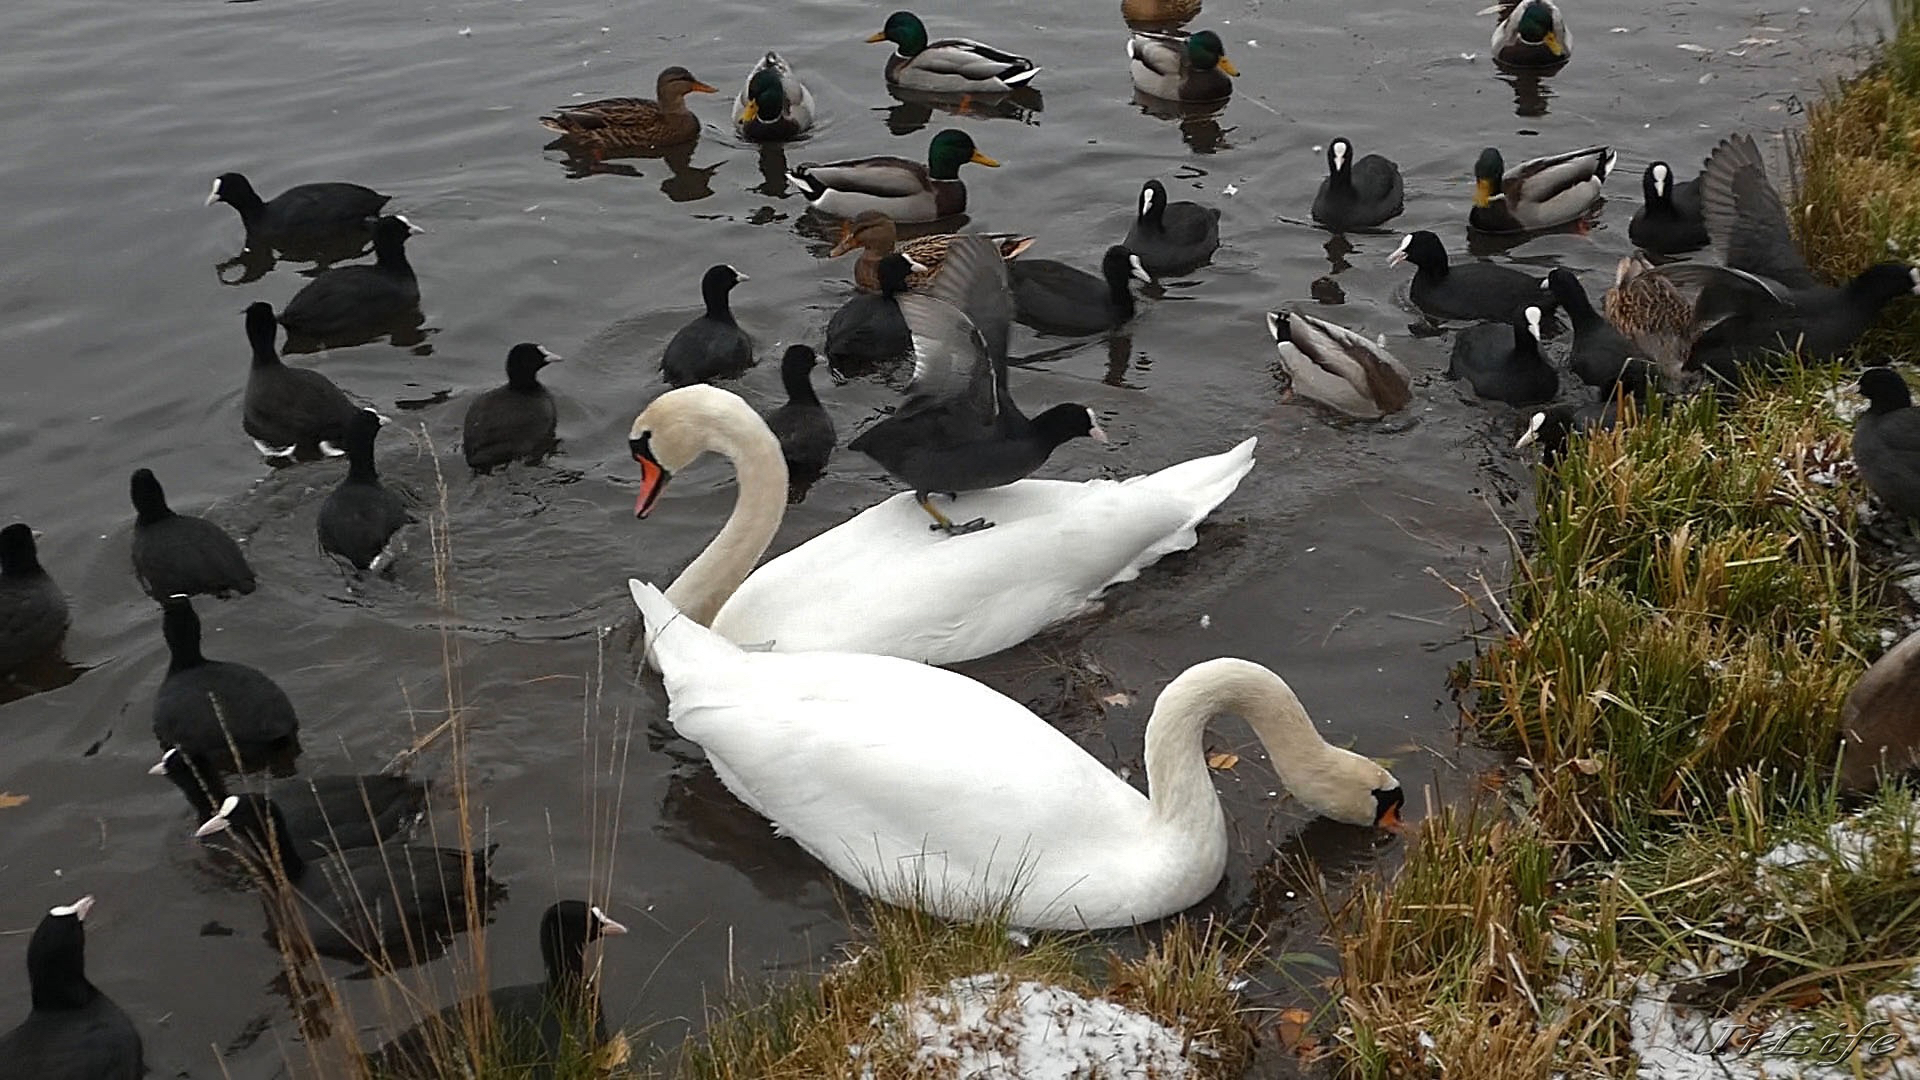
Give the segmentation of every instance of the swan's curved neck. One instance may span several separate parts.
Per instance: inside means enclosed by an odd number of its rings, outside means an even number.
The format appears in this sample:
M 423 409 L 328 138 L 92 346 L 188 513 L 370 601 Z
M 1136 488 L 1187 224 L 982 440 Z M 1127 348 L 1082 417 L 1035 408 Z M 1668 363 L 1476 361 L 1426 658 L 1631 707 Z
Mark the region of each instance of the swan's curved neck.
M 719 533 L 664 593 L 682 613 L 703 625 L 710 625 L 723 605 L 751 572 L 771 542 L 783 520 L 788 490 L 788 470 L 777 439 L 753 410 L 735 397 L 728 406 L 707 417 L 701 425 L 702 449 L 723 455 L 733 463 L 737 476 L 737 493 L 733 511 Z
M 1254 729 L 1286 788 L 1311 806 L 1333 756 L 1344 753 L 1322 740 L 1301 703 L 1284 681 L 1263 667 L 1244 660 L 1217 659 L 1188 668 L 1161 692 L 1145 731 L 1145 757 L 1149 796 L 1155 818 L 1178 829 L 1195 830 L 1214 828 L 1220 814 L 1218 798 L 1205 760 L 1203 734 L 1210 720 L 1223 715 L 1239 715 Z

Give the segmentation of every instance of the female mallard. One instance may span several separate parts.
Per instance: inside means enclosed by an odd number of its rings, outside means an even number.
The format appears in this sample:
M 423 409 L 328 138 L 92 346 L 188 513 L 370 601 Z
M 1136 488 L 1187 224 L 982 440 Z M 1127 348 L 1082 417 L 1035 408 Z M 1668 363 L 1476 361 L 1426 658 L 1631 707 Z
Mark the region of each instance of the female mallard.
M 794 75 L 790 65 L 775 52 L 769 51 L 753 70 L 734 105 L 733 120 L 738 133 L 752 141 L 786 141 L 797 137 L 810 129 L 813 121 L 813 100 L 807 89 Z
M 1267 325 L 1277 345 L 1281 362 L 1290 379 L 1293 393 L 1354 418 L 1376 419 L 1404 409 L 1412 400 L 1408 370 L 1386 350 L 1383 339 L 1377 342 L 1348 329 L 1297 310 L 1268 312 Z
M 629 147 L 652 148 L 672 146 L 694 141 L 700 133 L 700 120 L 686 108 L 684 100 L 686 93 L 714 93 L 715 88 L 695 78 L 685 67 L 674 66 L 661 71 L 656 83 L 657 100 L 638 98 L 612 98 L 558 108 L 553 115 L 540 117 L 541 125 L 560 133 L 565 141 L 596 147 Z
M 937 274 L 958 234 L 938 234 L 899 241 L 895 224 L 885 213 L 870 210 L 861 212 L 843 230 L 842 238 L 830 252 L 831 258 L 843 255 L 858 247 L 864 250 L 855 266 L 854 281 L 863 290 L 882 292 L 879 264 L 890 254 L 897 251 L 907 257 L 916 267 L 907 278 L 908 289 L 921 289 Z M 981 233 L 995 244 L 1004 259 L 1011 259 L 1023 252 L 1034 242 L 1034 237 L 1000 233 Z
M 1604 294 L 1602 308 L 1607 322 L 1629 339 L 1638 354 L 1653 362 L 1670 385 L 1683 385 L 1687 380 L 1682 372 L 1697 337 L 1714 323 L 1714 318 L 1701 319 L 1699 308 L 1700 288 L 1683 274 L 1678 276 L 1657 269 L 1637 254 L 1619 260 L 1614 285 Z
M 821 164 L 804 162 L 789 173 L 788 178 L 819 212 L 851 218 L 866 210 L 878 210 L 901 224 L 931 221 L 965 212 L 967 205 L 966 185 L 957 177 L 960 166 L 969 162 L 995 168 L 1000 163 L 978 151 L 969 135 L 955 128 L 937 133 L 930 142 L 926 166 L 894 155 L 860 158 Z
M 1585 214 L 1600 198 L 1602 185 L 1618 157 L 1609 146 L 1595 146 L 1558 155 L 1525 161 L 1508 171 L 1497 148 L 1483 149 L 1474 169 L 1476 182 L 1473 208 L 1469 215 L 1469 226 L 1488 233 L 1508 233 L 1543 229 L 1571 222 Z
M 1553 0 L 1502 0 L 1476 13 L 1496 16 L 1496 26 L 1491 39 L 1492 56 L 1496 64 L 1505 68 L 1534 72 L 1553 72 L 1564 66 L 1571 57 L 1570 39 L 1561 13 Z
M 1121 9 L 1123 17 L 1127 22 L 1134 24 L 1173 24 L 1184 23 L 1197 15 L 1202 8 L 1202 0 L 1122 0 Z
M 1238 76 L 1237 68 L 1224 56 L 1224 47 L 1218 35 L 1209 29 L 1191 34 L 1136 32 L 1128 42 L 1127 50 L 1133 83 L 1138 90 L 1150 96 L 1166 100 L 1191 103 L 1209 103 L 1223 101 L 1232 94 L 1232 82 L 1228 76 Z
M 958 38 L 930 41 L 923 22 L 909 11 L 896 11 L 888 17 L 883 29 L 866 39 L 869 43 L 893 42 L 897 50 L 887 63 L 884 76 L 890 85 L 935 93 L 974 94 L 1007 93 L 1027 84 L 1041 70 L 1029 59 L 970 39 Z

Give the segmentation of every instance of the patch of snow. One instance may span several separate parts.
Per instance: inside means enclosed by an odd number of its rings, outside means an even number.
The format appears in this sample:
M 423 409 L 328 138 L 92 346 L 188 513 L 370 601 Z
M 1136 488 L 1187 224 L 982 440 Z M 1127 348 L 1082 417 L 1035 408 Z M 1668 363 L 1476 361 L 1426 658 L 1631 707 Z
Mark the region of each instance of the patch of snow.
M 914 1042 L 915 1074 L 962 1080 L 984 1080 L 1017 1077 L 1023 1080 L 1116 1080 L 1145 1077 L 1175 1080 L 1193 1075 L 1182 1035 L 1145 1015 L 1103 999 L 1089 999 L 1067 989 L 1031 980 L 1014 984 L 1000 974 L 982 974 L 955 979 L 941 992 L 917 997 L 873 1018 L 872 1025 L 882 1033 L 881 1039 L 904 1038 Z M 856 1063 L 866 1058 L 866 1047 L 849 1048 Z M 863 1064 L 860 1075 L 866 1080 L 875 1076 L 872 1064 Z
M 1752 1016 L 1742 1020 L 1708 1014 L 1670 1001 L 1677 984 L 1643 977 L 1629 1007 L 1629 1024 L 1640 1080 L 1850 1080 L 1855 1077 L 1920 1078 L 1920 997 L 1911 992 L 1882 994 L 1868 1000 L 1860 1033 L 1838 1033 L 1813 1025 L 1789 1010 L 1767 1018 L 1763 1029 Z
M 1757 858 L 1756 878 L 1765 885 L 1775 871 L 1794 868 L 1831 866 L 1849 874 L 1864 871 L 1877 855 L 1876 837 L 1858 826 L 1858 815 L 1828 824 L 1824 844 L 1787 840 Z M 1904 831 L 1912 838 L 1908 841 L 1910 858 L 1920 859 L 1920 801 L 1908 807 L 1909 820 Z

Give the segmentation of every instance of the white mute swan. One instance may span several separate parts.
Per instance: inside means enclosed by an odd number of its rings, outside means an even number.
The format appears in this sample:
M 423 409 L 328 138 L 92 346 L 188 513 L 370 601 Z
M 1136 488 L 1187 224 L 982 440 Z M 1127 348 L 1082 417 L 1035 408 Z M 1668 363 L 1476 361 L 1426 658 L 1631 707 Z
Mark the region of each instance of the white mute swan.
M 652 585 L 628 582 L 646 626 L 651 661 L 664 677 L 674 729 L 701 746 L 728 789 L 856 888 L 884 900 L 960 920 L 1003 910 L 1016 926 L 1067 929 L 1125 926 L 1182 911 L 1211 893 L 1224 873 L 1228 842 L 1224 817 L 1204 759 L 1202 731 L 1213 717 L 1234 714 L 1249 722 L 1289 790 L 1315 812 L 1355 825 L 1397 827 L 1403 795 L 1399 782 L 1375 761 L 1324 742 L 1286 682 L 1257 663 L 1223 657 L 1190 667 L 1163 689 L 1145 731 L 1146 797 L 1028 709 L 964 675 L 892 657 L 844 653 L 749 653 L 676 611 Z
M 992 654 L 1087 610 L 1108 586 L 1130 580 L 1162 556 L 1194 546 L 1196 525 L 1232 493 L 1253 464 L 1251 437 L 1231 450 L 1121 481 L 1099 479 L 1082 482 L 1029 479 L 968 495 L 968 508 L 998 522 L 995 528 L 953 538 L 933 531 L 909 492 L 894 496 L 752 571 L 782 523 L 789 480 L 778 442 L 757 414 L 735 394 L 700 384 L 669 392 L 654 400 L 632 425 L 629 448 L 643 475 L 635 514 L 646 518 L 673 474 L 709 451 L 726 456 L 737 469 L 738 491 L 733 512 L 716 537 L 667 590 L 668 598 L 689 617 L 739 644 L 785 651 L 860 651 L 944 665 Z

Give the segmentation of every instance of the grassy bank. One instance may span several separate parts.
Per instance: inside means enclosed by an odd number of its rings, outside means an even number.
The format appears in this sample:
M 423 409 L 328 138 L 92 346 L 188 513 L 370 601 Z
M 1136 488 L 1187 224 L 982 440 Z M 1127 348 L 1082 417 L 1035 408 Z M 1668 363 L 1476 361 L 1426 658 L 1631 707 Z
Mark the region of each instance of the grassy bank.
M 1463 674 L 1464 700 L 1477 733 L 1516 755 L 1502 785 L 1478 807 L 1443 811 L 1421 827 L 1395 880 L 1366 882 L 1340 912 L 1334 932 L 1343 956 L 1337 1038 L 1339 1067 L 1355 1076 L 1879 1076 L 1920 1069 L 1920 1026 L 1887 1019 L 1920 1015 L 1912 993 L 1920 958 L 1920 817 L 1911 794 L 1891 789 L 1843 806 L 1829 783 L 1841 701 L 1903 613 L 1858 515 L 1868 495 L 1852 471 L 1847 400 L 1859 366 L 1798 367 L 1728 406 L 1707 398 L 1661 404 L 1622 429 L 1578 441 L 1554 476 L 1539 479 L 1536 521 L 1517 539 L 1514 579 L 1501 612 L 1483 612 L 1502 632 Z M 1885 259 L 1920 260 L 1920 3 L 1904 0 L 1883 62 L 1812 110 L 1796 158 L 1806 180 L 1791 204 L 1815 269 L 1836 280 Z M 1920 356 L 1920 305 L 1897 306 L 1859 354 L 1862 361 Z M 1851 1047 L 1835 1034 L 1872 1030 Z

